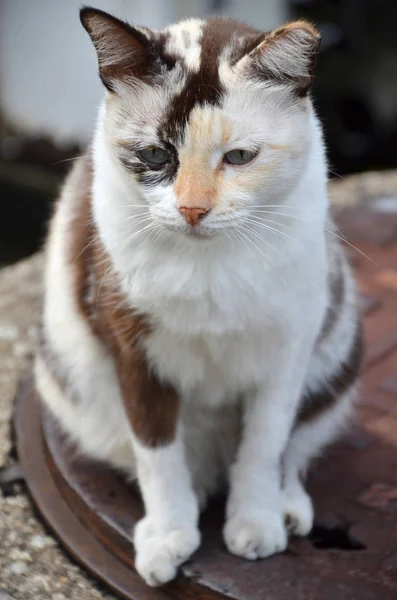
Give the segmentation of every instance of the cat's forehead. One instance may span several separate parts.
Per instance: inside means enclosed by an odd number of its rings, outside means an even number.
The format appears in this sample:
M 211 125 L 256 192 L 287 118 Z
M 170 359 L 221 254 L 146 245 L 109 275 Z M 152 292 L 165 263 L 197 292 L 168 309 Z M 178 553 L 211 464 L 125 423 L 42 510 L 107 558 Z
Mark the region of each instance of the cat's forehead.
M 230 67 L 257 45 L 267 35 L 232 19 L 219 17 L 206 21 L 199 19 L 190 19 L 171 26 L 157 34 L 157 43 L 161 45 L 160 53 L 169 63 L 174 64 L 174 70 L 179 74 L 177 78 L 172 78 L 174 91 L 161 120 L 159 131 L 160 137 L 171 140 L 183 136 L 184 129 L 193 110 L 205 106 L 219 106 L 226 91 L 225 84 L 221 76 L 221 67 L 225 60 Z
M 264 38 L 266 34 L 234 19 L 223 17 L 217 17 L 209 20 L 197 19 L 188 19 L 172 25 L 161 31 L 159 37 L 163 45 L 163 51 L 172 57 L 182 61 L 189 71 L 196 72 L 202 69 L 204 74 L 209 61 L 215 66 L 219 64 L 220 58 L 226 56 L 231 63 L 235 62 L 254 47 Z

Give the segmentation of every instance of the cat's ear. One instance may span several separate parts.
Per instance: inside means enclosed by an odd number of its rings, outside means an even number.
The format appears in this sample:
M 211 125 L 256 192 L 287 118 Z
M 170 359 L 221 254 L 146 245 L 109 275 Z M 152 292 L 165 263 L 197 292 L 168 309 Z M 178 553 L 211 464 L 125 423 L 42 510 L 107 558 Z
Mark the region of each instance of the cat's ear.
M 247 57 L 250 63 L 250 71 L 257 77 L 266 79 L 270 78 L 280 82 L 292 85 L 300 96 L 306 96 L 311 83 L 317 55 L 320 44 L 320 34 L 312 25 L 304 21 L 296 21 L 281 27 L 268 34 L 263 40 Z
M 103 11 L 85 6 L 80 12 L 81 21 L 91 38 L 97 53 L 99 73 L 102 81 L 109 91 L 114 91 L 118 81 L 130 79 L 146 79 L 155 73 L 158 60 L 149 39 L 150 32 L 142 29 L 137 29 Z

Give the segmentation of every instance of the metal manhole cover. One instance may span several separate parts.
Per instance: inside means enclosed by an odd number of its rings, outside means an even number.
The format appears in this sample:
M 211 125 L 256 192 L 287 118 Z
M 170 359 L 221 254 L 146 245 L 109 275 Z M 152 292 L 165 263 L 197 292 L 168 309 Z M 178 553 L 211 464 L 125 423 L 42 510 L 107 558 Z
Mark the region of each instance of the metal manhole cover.
M 397 221 L 383 213 L 372 220 L 361 211 L 356 213 L 350 209 L 339 221 L 339 226 L 370 260 L 353 250 L 353 262 L 362 296 L 367 352 L 363 391 L 360 396 L 356 429 L 344 442 L 335 447 L 312 469 L 309 486 L 315 502 L 317 524 L 309 540 L 292 540 L 286 553 L 255 563 L 246 562 L 227 553 L 222 543 L 221 532 L 223 505 L 221 500 L 212 504 L 202 518 L 203 544 L 198 553 L 184 566 L 178 579 L 160 590 L 149 589 L 134 571 L 131 537 L 132 528 L 142 514 L 142 507 L 136 490 L 104 466 L 79 457 L 48 415 L 43 414 L 31 379 L 26 380 L 19 393 L 15 421 L 18 454 L 22 470 L 33 499 L 44 519 L 71 554 L 89 570 L 122 597 L 137 600 L 185 599 L 189 600 L 230 598 L 237 600 L 392 600 L 397 597 Z

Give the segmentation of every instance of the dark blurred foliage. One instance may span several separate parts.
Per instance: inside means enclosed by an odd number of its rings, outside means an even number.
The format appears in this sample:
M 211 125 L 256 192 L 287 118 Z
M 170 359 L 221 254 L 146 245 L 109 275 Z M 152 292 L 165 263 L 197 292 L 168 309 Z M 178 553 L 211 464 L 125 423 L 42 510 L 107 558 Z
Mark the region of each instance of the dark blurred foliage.
M 35 252 L 44 242 L 49 218 L 63 178 L 70 167 L 72 158 L 82 153 L 77 145 L 61 149 L 55 146 L 51 140 L 26 138 L 18 134 L 0 121 L 0 267 L 18 260 Z
M 313 90 L 317 110 L 325 128 L 330 164 L 333 171 L 339 174 L 375 169 L 394 168 L 397 164 L 397 0 L 290 0 L 293 16 L 306 18 L 317 24 L 322 34 L 322 43 Z
M 289 0 L 292 17 L 307 18 L 319 27 L 323 39 L 313 87 L 313 95 L 317 109 L 325 129 L 331 176 L 366 170 L 392 168 L 397 166 L 397 0 Z M 70 159 L 82 153 L 78 146 L 60 150 L 48 139 L 26 139 L 12 131 L 0 120 L 0 265 L 12 262 L 34 252 L 43 242 L 52 205 L 64 175 L 71 165 Z M 227 9 L 227 0 L 208 0 L 213 10 Z

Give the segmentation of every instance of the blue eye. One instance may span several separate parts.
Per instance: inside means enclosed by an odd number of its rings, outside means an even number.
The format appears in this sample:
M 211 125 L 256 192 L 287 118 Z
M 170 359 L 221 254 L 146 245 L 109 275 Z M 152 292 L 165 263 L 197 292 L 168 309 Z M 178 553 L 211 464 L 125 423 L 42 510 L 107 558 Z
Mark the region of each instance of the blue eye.
M 138 152 L 138 153 L 141 158 L 147 163 L 156 167 L 166 164 L 170 159 L 170 153 L 166 150 L 160 147 L 153 146 L 149 146 Z
M 253 160 L 257 156 L 257 152 L 252 151 L 243 149 L 235 149 L 226 153 L 223 158 L 223 161 L 228 164 L 235 165 L 243 165 L 247 164 Z

